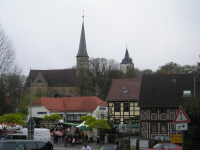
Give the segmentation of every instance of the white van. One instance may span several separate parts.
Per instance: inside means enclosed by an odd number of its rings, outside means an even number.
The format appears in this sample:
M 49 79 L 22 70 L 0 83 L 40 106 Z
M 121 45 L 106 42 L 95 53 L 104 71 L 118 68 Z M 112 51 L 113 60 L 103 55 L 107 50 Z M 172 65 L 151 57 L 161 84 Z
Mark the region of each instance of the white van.
M 50 139 L 50 130 L 49 129 L 41 128 L 35 128 L 34 131 L 34 135 L 33 136 L 34 140 L 36 140 L 48 142 Z M 28 135 L 28 133 L 27 128 L 23 128 L 22 130 L 19 130 L 19 133 L 22 133 Z
M 44 141 L 45 143 L 49 141 L 50 139 L 50 133 L 49 129 L 47 129 L 35 128 L 34 131 L 33 139 L 39 141 Z M 19 130 L 19 133 L 8 134 L 4 139 L 1 140 L 4 140 L 17 139 L 21 139 L 25 140 L 23 139 L 28 139 L 28 133 L 27 128 L 23 128 L 22 130 Z

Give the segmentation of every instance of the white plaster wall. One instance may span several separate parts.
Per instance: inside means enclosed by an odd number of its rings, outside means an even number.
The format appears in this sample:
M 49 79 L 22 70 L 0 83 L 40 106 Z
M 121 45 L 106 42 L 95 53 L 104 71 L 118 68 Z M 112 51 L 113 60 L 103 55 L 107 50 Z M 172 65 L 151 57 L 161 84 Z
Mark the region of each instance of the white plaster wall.
M 40 105 L 36 106 L 32 106 L 32 115 L 31 113 L 32 117 L 34 117 L 42 118 L 46 115 L 50 115 L 50 113 L 44 106 Z M 47 112 L 47 114 L 37 114 L 37 112 Z M 29 109 L 29 115 L 27 116 L 27 120 L 29 120 L 30 116 L 30 106 Z
M 102 113 L 106 114 L 106 117 L 108 114 L 108 106 L 101 105 L 100 104 L 94 112 L 93 112 L 92 116 L 96 118 L 96 119 L 100 119 L 98 116 L 98 114 L 102 112 Z M 100 110 L 100 108 L 105 108 L 105 110 Z M 107 121 L 107 117 L 106 118 Z

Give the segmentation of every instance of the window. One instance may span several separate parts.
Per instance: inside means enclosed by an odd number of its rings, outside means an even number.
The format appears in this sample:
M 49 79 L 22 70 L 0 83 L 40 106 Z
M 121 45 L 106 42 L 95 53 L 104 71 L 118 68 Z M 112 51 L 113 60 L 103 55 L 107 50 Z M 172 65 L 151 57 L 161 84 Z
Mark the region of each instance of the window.
M 168 144 L 164 144 L 163 148 L 168 149 L 169 149 L 169 148 Z
M 125 112 L 129 111 L 129 107 L 128 103 L 124 103 L 124 110 Z
M 37 112 L 37 114 L 47 114 L 47 112 Z
M 161 133 L 166 133 L 166 124 L 161 124 Z
M 170 144 L 170 148 L 176 148 L 176 145 L 174 144 Z
M 157 133 L 157 124 L 152 124 L 152 133 Z
M 74 114 L 74 119 L 77 119 L 77 116 L 79 115 Z
M 191 95 L 191 91 L 189 90 L 184 90 L 183 93 L 183 97 L 190 97 Z
M 124 124 L 129 124 L 129 119 L 124 119 Z
M 120 103 L 115 103 L 115 112 L 119 112 L 120 110 Z
M 20 139 L 26 139 L 26 135 L 22 135 L 21 134 Z
M 120 119 L 115 119 L 115 124 L 120 124 Z
M 151 108 L 151 113 L 157 113 L 157 112 L 156 108 Z
M 41 87 L 40 89 L 39 87 L 36 91 L 36 95 L 37 97 L 41 97 L 42 95 Z
M 13 135 L 13 139 L 19 139 L 19 135 Z
M 106 110 L 106 108 L 102 107 L 98 108 L 101 110 Z
M 102 112 L 101 117 L 102 118 L 104 118 L 104 114 Z
M 172 83 L 175 83 L 176 81 L 176 79 L 172 79 Z
M 167 113 L 167 108 L 160 108 L 160 113 Z
M 70 91 L 70 97 L 74 97 L 74 94 L 72 88 Z

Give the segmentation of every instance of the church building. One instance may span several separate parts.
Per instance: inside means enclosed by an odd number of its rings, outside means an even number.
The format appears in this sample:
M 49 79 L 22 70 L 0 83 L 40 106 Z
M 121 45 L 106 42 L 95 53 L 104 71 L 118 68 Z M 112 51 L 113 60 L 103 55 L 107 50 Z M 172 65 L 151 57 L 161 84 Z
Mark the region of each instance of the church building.
M 87 52 L 84 27 L 84 22 L 83 20 L 79 48 L 78 53 L 76 57 L 77 60 L 76 69 L 70 69 L 40 70 L 30 70 L 29 76 L 28 77 L 28 81 L 26 85 L 26 89 L 29 90 L 31 89 L 31 83 L 32 85 L 32 92 L 36 94 L 36 96 L 40 97 L 45 95 L 46 96 L 67 97 L 73 97 L 75 96 L 74 89 L 76 86 L 76 82 L 80 73 L 81 72 L 88 67 L 88 59 L 89 57 Z

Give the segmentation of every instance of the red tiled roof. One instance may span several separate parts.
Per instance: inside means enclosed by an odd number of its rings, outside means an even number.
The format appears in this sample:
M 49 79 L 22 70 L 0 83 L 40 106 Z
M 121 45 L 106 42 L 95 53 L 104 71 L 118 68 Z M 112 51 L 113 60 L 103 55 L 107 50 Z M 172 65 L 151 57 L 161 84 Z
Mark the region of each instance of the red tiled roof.
M 128 98 L 131 101 L 138 101 L 139 99 L 140 90 L 141 86 L 141 78 L 134 78 L 130 79 L 113 79 L 109 92 L 107 96 L 106 101 L 127 101 Z M 126 94 L 122 94 L 123 90 L 123 86 L 124 87 L 128 90 L 129 90 L 128 95 Z
M 56 98 L 42 97 L 33 102 L 32 101 L 32 105 L 42 105 L 47 109 L 50 111 L 68 112 L 84 112 L 93 111 L 99 106 L 97 105 L 102 105 L 106 106 L 109 105 L 97 97 L 95 96 L 91 96 L 89 97 L 68 97 Z

